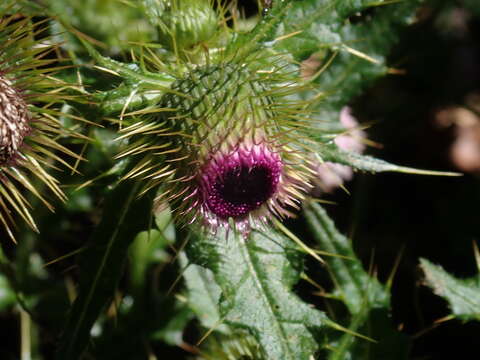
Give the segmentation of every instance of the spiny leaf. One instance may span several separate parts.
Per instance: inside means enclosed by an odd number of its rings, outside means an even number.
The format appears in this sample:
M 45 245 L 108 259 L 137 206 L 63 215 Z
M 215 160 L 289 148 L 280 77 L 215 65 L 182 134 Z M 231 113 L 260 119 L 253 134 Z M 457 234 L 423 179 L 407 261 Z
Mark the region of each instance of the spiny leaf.
M 185 254 L 181 252 L 179 260 L 182 266 L 185 270 L 183 274 L 188 291 L 188 301 L 190 308 L 194 311 L 202 325 L 206 328 L 225 333 L 230 332 L 227 326 L 221 322 L 218 305 L 221 295 L 221 289 L 215 281 L 213 272 L 206 268 L 193 264 L 189 264 L 188 260 Z
M 105 116 L 106 115 L 117 114 L 123 111 L 126 113 L 126 110 L 131 111 L 139 109 L 145 109 L 156 105 L 164 94 L 162 90 L 139 91 L 138 87 L 130 84 L 123 84 L 112 90 L 94 94 L 93 98 L 98 101 Z M 127 108 L 124 107 L 127 103 Z
M 471 278 L 463 279 L 456 278 L 448 273 L 440 265 L 435 265 L 423 257 L 420 261 L 421 267 L 425 275 L 426 284 L 439 296 L 445 299 L 449 304 L 453 316 L 461 320 L 467 321 L 474 320 L 480 321 L 480 275 Z
M 298 280 L 302 265 L 300 253 L 292 247 L 292 243 L 281 235 L 273 231 L 269 234 L 258 231 L 252 231 L 247 239 L 241 236 L 232 234 L 227 237 L 219 232 L 217 237 L 205 237 L 193 235 L 188 250 L 189 260 L 208 267 L 212 271 L 216 281 L 222 290 L 219 306 L 221 320 L 232 327 L 246 329 L 256 338 L 267 358 L 272 360 L 307 359 L 314 354 L 318 347 L 315 339 L 316 331 L 328 326 L 337 327 L 323 313 L 314 309 L 299 299 L 290 289 Z
M 325 211 L 321 206 L 313 202 L 307 202 L 304 208 L 304 213 L 310 231 L 322 249 L 341 256 L 328 256 L 324 257 L 334 284 L 333 297 L 344 302 L 350 312 L 349 329 L 354 332 L 359 332 L 374 339 L 376 343 L 369 342 L 358 338 L 348 333 L 342 335 L 338 341 L 332 343 L 333 350 L 329 355 L 328 360 L 342 360 L 347 358 L 362 359 L 406 359 L 408 354 L 408 340 L 406 336 L 393 329 L 390 319 L 390 298 L 389 289 L 365 271 L 361 262 L 354 253 L 351 242 L 337 230 Z
M 320 205 L 310 202 L 304 207 L 304 212 L 310 230 L 323 250 L 342 256 L 343 257 L 333 256 L 324 258 L 330 268 L 335 286 L 335 294 L 345 303 L 352 314 L 356 314 L 362 311 L 366 307 L 370 308 L 379 307 L 389 308 L 389 293 L 379 282 L 365 271 L 361 262 L 356 256 L 348 239 L 337 230 L 323 208 Z
M 274 36 L 277 40 L 269 44 L 277 52 L 290 54 L 296 61 L 303 61 L 313 55 L 319 63 L 319 73 L 311 79 L 316 85 L 316 90 L 304 96 L 314 96 L 320 93 L 328 94 L 315 107 L 315 117 L 323 122 L 337 120 L 339 110 L 376 78 L 386 75 L 389 71 L 385 57 L 398 39 L 399 32 L 406 26 L 413 22 L 415 11 L 423 0 L 406 0 L 393 4 L 389 1 L 377 1 L 312 0 L 308 1 L 288 1 L 289 8 L 283 20 L 275 28 Z M 280 4 L 278 8 L 284 8 L 287 4 Z M 372 14 L 365 13 L 366 9 L 372 12 Z
M 462 174 L 453 172 L 449 172 L 425 170 L 395 165 L 382 160 L 352 152 L 342 150 L 334 145 L 326 145 L 319 148 L 319 156 L 322 161 L 328 161 L 342 164 L 350 166 L 358 170 L 373 172 L 396 172 L 423 175 L 446 176 L 461 176 Z

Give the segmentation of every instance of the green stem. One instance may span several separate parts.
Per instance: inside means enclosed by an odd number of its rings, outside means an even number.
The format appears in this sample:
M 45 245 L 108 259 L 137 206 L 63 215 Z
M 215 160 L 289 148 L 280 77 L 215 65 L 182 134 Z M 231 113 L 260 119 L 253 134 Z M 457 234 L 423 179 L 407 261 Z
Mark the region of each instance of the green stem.
M 79 293 L 71 308 L 70 313 L 61 338 L 56 359 L 61 360 L 67 359 L 72 360 L 79 359 L 87 347 L 91 329 L 100 314 L 110 302 L 123 272 L 129 246 L 138 232 L 148 228 L 151 215 L 153 195 L 153 190 L 142 197 L 138 197 L 142 185 L 140 182 L 126 181 L 115 186 L 108 195 L 102 219 L 95 232 L 87 250 L 83 252 L 79 261 L 80 276 Z

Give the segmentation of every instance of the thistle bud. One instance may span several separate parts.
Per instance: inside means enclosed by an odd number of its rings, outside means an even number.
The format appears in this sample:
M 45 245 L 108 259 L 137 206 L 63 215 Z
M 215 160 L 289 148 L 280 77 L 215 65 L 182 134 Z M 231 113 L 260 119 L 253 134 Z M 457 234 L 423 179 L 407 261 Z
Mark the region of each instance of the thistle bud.
M 215 32 L 218 21 L 216 12 L 213 9 L 209 0 L 160 0 L 152 2 L 146 1 L 149 13 L 156 16 L 149 16 L 152 23 L 158 26 L 159 43 L 171 50 L 176 49 L 186 49 L 198 43 L 209 40 Z

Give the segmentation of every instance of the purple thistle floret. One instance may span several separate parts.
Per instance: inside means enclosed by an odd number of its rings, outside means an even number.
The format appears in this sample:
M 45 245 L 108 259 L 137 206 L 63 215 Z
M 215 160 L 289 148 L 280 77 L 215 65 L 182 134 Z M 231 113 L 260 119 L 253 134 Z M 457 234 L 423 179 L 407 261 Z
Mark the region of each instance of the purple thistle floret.
M 248 149 L 242 148 L 228 154 L 219 156 L 211 160 L 203 171 L 201 178 L 201 187 L 205 208 L 222 219 L 232 218 L 236 219 L 244 217 L 254 210 L 259 208 L 277 192 L 282 170 L 282 163 L 278 154 L 270 151 L 266 146 L 256 145 Z
M 287 196 L 284 191 L 284 165 L 279 154 L 266 144 L 254 144 L 250 145 L 240 144 L 226 152 L 220 152 L 211 156 L 201 170 L 198 179 L 200 198 L 202 204 L 200 211 L 210 228 L 215 229 L 219 226 L 226 226 L 230 217 L 235 223 L 239 231 L 248 232 L 252 220 L 256 225 L 265 224 L 270 220 L 272 213 L 283 213 L 282 197 Z

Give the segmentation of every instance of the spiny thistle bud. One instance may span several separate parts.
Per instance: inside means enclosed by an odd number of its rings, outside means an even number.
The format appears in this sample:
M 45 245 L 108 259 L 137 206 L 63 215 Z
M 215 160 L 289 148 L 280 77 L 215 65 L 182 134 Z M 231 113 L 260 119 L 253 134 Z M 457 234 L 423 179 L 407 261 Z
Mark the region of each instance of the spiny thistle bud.
M 162 115 L 135 124 L 123 130 L 125 137 L 132 137 L 132 143 L 120 156 L 135 154 L 144 156 L 126 177 L 143 177 L 150 180 L 147 189 L 161 184 L 161 193 L 157 200 L 157 204 L 167 201 L 172 204 L 180 221 L 192 222 L 200 218 L 206 226 L 213 230 L 219 227 L 230 227 L 232 221 L 237 230 L 247 233 L 251 227 L 268 223 L 272 216 L 282 217 L 290 215 L 289 207 L 295 207 L 309 186 L 312 172 L 299 141 L 290 137 L 292 117 L 296 115 L 290 112 L 296 105 L 290 101 L 286 104 L 285 89 L 288 85 L 280 72 L 262 73 L 243 64 L 234 63 L 200 66 L 185 74 L 183 78 L 173 83 L 171 93 L 166 94 L 161 101 Z
M 32 18 L 17 14 L 11 15 L 5 12 L 12 9 L 13 1 L 7 1 L 6 7 L 0 8 L 0 222 L 11 239 L 16 241 L 12 229 L 16 222 L 12 213 L 23 219 L 33 230 L 38 231 L 30 212 L 31 206 L 24 192 L 28 191 L 36 197 L 52 211 L 52 206 L 43 196 L 41 188 L 46 187 L 59 199 L 64 200 L 65 196 L 61 190 L 56 179 L 46 171 L 44 167 L 55 167 L 54 162 L 57 161 L 74 170 L 66 161 L 56 154 L 57 151 L 79 159 L 77 155 L 58 143 L 56 139 L 65 135 L 74 135 L 62 128 L 56 116 L 62 116 L 77 119 L 81 119 L 75 115 L 62 113 L 59 107 L 68 97 L 63 91 L 74 87 L 54 78 L 52 74 L 63 67 L 59 64 L 63 60 L 55 56 L 58 47 L 50 43 L 49 39 L 36 40 L 35 35 L 44 34 L 41 24 L 45 22 L 36 23 Z
M 150 20 L 153 24 L 158 26 L 159 43 L 165 46 L 169 49 L 186 49 L 198 43 L 209 40 L 215 32 L 218 21 L 216 13 L 212 8 L 211 1 L 205 0 L 144 0 L 145 6 L 148 7 L 148 13 L 150 13 Z

